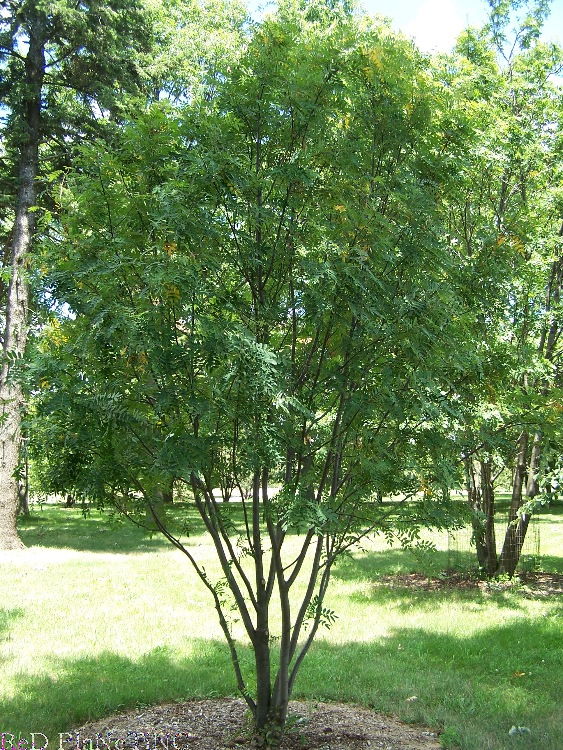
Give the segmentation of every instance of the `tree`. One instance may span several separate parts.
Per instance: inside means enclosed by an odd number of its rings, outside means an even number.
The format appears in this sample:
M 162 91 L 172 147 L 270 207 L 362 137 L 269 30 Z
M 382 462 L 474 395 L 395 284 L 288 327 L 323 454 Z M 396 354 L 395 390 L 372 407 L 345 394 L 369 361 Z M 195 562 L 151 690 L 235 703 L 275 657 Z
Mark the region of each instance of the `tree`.
M 258 26 L 238 62 L 214 76 L 215 85 L 179 108 L 167 102 L 152 106 L 124 131 L 119 149 L 89 148 L 59 194 L 64 208 L 58 232 L 43 248 L 52 296 L 73 311 L 50 328 L 34 363 L 45 374 L 36 407 L 51 416 L 43 426 L 81 459 L 66 475 L 67 483 L 138 521 L 147 507 L 160 531 L 185 554 L 212 597 L 230 652 L 238 686 L 253 714 L 257 737 L 264 746 L 275 747 L 284 728 L 291 689 L 318 630 L 336 617 L 325 601 L 333 565 L 365 534 L 377 530 L 412 542 L 421 523 L 446 524 L 450 505 L 440 489 L 447 484 L 449 466 L 439 461 L 450 400 L 469 354 L 454 343 L 465 335 L 460 257 L 448 241 L 442 192 L 456 176 L 451 150 L 460 136 L 443 133 L 441 112 L 451 106 L 446 93 L 432 83 L 413 45 L 348 13 L 308 4 L 304 11 L 290 3 Z M 163 518 L 156 506 L 162 475 L 175 477 L 186 486 L 213 542 L 224 578 L 214 582 L 199 564 L 185 531 Z M 255 657 L 250 676 L 239 659 L 238 640 L 247 637 Z M 236 487 L 242 494 L 240 520 L 222 503 Z M 388 507 L 374 501 L 378 493 L 404 497 Z M 279 606 L 281 629 L 272 633 L 272 610 Z M 232 605 L 240 622 L 229 619 Z
M 101 136 L 111 142 L 124 116 L 158 97 L 185 97 L 201 84 L 202 72 L 218 60 L 228 60 L 234 42 L 243 33 L 244 11 L 235 3 L 188 3 L 169 0 L 145 5 L 124 0 L 97 0 L 76 4 L 66 0 L 45 3 L 38 0 L 4 0 L 0 20 L 0 65 L 3 75 L 0 94 L 5 112 L 2 159 L 6 168 L 2 186 L 2 201 L 6 214 L 2 228 L 4 246 L 0 295 L 2 302 L 3 355 L 0 376 L 0 401 L 2 405 L 2 461 L 0 465 L 0 546 L 8 548 L 22 546 L 16 531 L 17 484 L 25 462 L 20 460 L 21 407 L 25 397 L 21 384 L 21 365 L 26 346 L 29 324 L 30 276 L 35 270 L 30 253 L 38 214 L 55 209 L 41 183 L 57 181 L 70 166 L 77 143 Z M 43 294 L 40 282 L 32 292 Z
M 42 217 L 40 232 L 49 232 L 56 217 L 57 206 L 51 199 L 51 186 L 60 187 L 81 143 L 102 138 L 108 145 L 115 142 L 125 117 L 160 99 L 179 101 L 187 99 L 197 91 L 206 96 L 214 87 L 212 70 L 227 66 L 239 49 L 245 32 L 246 14 L 245 8 L 235 1 L 187 2 L 183 0 L 158 0 L 135 8 L 134 14 L 127 15 L 127 4 L 99 3 L 70 10 L 65 4 L 49 5 L 50 21 L 55 28 L 47 46 L 50 56 L 43 88 L 40 174 L 37 179 L 38 201 L 31 218 Z M 32 310 L 31 328 L 41 329 L 56 320 L 57 311 L 52 309 L 49 290 L 44 287 L 41 270 L 27 258 L 27 264 L 31 282 Z M 39 451 L 35 458 L 39 471 L 32 472 L 43 492 L 54 493 L 58 492 L 57 470 L 47 466 Z M 19 381 L 24 387 L 22 397 L 25 401 L 40 383 L 25 377 L 24 368 L 19 368 Z M 20 45 L 26 36 L 18 32 L 18 24 L 25 15 L 14 6 L 14 14 L 23 16 L 9 31 Z M 163 477 L 163 502 L 169 502 L 173 496 L 170 478 Z M 16 144 L 17 119 L 13 114 L 5 130 Z M 16 476 L 26 476 L 26 459 L 21 454 Z M 13 185 L 7 180 L 6 193 L 9 214 L 11 208 Z M 110 37 L 108 41 L 97 33 L 97 24 L 102 24 Z M 100 61 L 96 44 L 110 57 Z M 18 96 L 11 96 L 10 105 L 17 111 Z M 17 67 L 6 80 L 17 81 Z M 8 59 L 15 56 L 5 44 Z M 55 39 L 57 27 L 64 37 Z M 118 32 L 119 40 L 111 38 L 112 32 Z M 129 36 L 134 36 L 134 45 L 129 45 Z M 57 64 L 57 56 L 64 62 Z
M 8 549 L 22 546 L 15 528 L 18 494 L 19 454 L 23 395 L 17 366 L 22 360 L 27 343 L 29 295 L 28 280 L 30 255 L 35 227 L 38 178 L 40 174 L 40 145 L 46 141 L 61 139 L 63 151 L 68 152 L 67 143 L 69 124 L 76 125 L 78 111 L 88 113 L 81 126 L 82 133 L 96 120 L 94 112 L 116 105 L 116 92 L 138 88 L 140 81 L 138 55 L 148 49 L 152 33 L 148 16 L 138 4 L 122 0 L 111 2 L 100 0 L 77 4 L 64 0 L 49 3 L 36 0 L 4 0 L 0 20 L 0 63 L 3 72 L 2 101 L 8 113 L 4 133 L 7 159 L 13 155 L 14 175 L 11 208 L 12 221 L 8 219 L 3 271 L 3 351 L 0 381 L 2 460 L 0 464 L 0 545 Z M 73 117 L 69 118 L 69 100 Z M 65 94 L 72 90 L 72 98 Z
M 547 3 L 523 4 L 526 14 L 516 22 L 513 41 L 506 42 L 513 3 L 492 3 L 491 24 L 482 32 L 468 31 L 459 39 L 457 59 L 449 61 L 446 79 L 469 102 L 473 132 L 477 133 L 470 158 L 464 160 L 465 179 L 451 205 L 451 229 L 466 254 L 467 263 L 476 270 L 475 279 L 487 277 L 487 288 L 474 297 L 475 339 L 481 342 L 481 369 L 476 383 L 480 394 L 473 389 L 460 437 L 465 456 L 468 500 L 473 512 L 474 537 L 479 566 L 489 575 L 515 572 L 538 487 L 542 437 L 546 444 L 545 470 L 549 468 L 550 455 L 561 439 L 558 413 L 556 349 L 560 324 L 553 302 L 557 297 L 561 211 L 557 185 L 560 180 L 557 156 L 560 123 L 559 92 L 550 77 L 561 68 L 561 51 L 553 45 L 545 45 L 537 40 L 547 9 Z M 495 479 L 505 467 L 513 473 L 511 506 L 502 551 L 497 551 L 495 535 Z M 552 345 L 546 347 L 549 329 Z

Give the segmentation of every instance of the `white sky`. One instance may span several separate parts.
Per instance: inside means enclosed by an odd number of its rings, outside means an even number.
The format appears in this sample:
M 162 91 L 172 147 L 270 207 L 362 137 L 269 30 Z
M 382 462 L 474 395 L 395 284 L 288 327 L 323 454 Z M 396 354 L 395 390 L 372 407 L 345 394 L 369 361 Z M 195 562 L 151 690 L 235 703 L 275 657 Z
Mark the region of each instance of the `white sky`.
M 418 46 L 425 52 L 450 50 L 458 34 L 467 26 L 480 26 L 485 23 L 488 13 L 488 3 L 484 0 L 360 0 L 364 8 L 371 14 L 377 13 L 390 17 L 394 26 L 415 39 Z M 547 41 L 556 41 L 563 45 L 563 0 L 552 0 L 550 16 L 546 23 L 543 36 Z
M 450 50 L 454 44 L 457 36 L 467 26 L 480 26 L 485 23 L 488 13 L 488 4 L 486 0 L 358 0 L 371 15 L 379 14 L 391 18 L 393 27 L 414 38 L 418 47 L 425 52 Z M 552 0 L 552 8 L 551 15 L 546 24 L 543 36 L 547 41 L 556 41 L 563 45 L 563 0 Z M 249 7 L 257 16 L 256 8 L 267 4 L 268 0 L 248 0 Z
M 363 7 L 371 14 L 380 14 L 391 18 L 394 26 L 410 37 L 414 38 L 419 48 L 426 52 L 437 51 L 446 51 L 451 48 L 458 34 L 468 25 L 482 25 L 486 19 L 486 10 L 485 3 L 478 0 L 410 0 L 362 0 Z

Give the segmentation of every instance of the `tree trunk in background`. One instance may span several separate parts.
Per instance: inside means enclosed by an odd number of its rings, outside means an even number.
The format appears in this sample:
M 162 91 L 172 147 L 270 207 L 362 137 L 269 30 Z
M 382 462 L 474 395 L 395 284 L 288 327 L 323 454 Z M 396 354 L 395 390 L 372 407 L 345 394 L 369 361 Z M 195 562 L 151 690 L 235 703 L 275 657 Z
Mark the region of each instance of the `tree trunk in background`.
M 481 508 L 481 503 L 480 472 L 476 468 L 477 462 L 472 458 L 466 460 L 466 479 L 468 503 L 472 511 L 472 522 L 473 536 L 475 543 L 478 562 L 481 569 L 485 568 L 486 556 L 486 552 L 484 546 L 484 538 L 482 525 L 477 515 Z
M 484 523 L 484 544 L 486 551 L 485 569 L 488 576 L 494 575 L 496 571 L 498 563 L 496 548 L 496 541 L 494 521 L 495 517 L 495 503 L 491 461 L 486 461 L 481 463 L 482 510 L 485 516 Z
M 28 290 L 26 276 L 26 260 L 31 247 L 34 229 L 34 214 L 31 209 L 36 203 L 36 182 L 39 155 L 41 96 L 45 67 L 44 39 L 45 29 L 44 14 L 37 11 L 31 25 L 29 46 L 25 64 L 26 97 L 24 101 L 21 121 L 24 128 L 20 150 L 18 177 L 18 191 L 11 247 L 11 276 L 6 295 L 3 341 L 3 353 L 0 377 L 0 406 L 1 410 L 0 433 L 0 549 L 15 549 L 23 547 L 16 530 L 16 519 L 19 499 L 16 473 L 19 462 L 21 431 L 21 418 L 20 413 L 23 397 L 22 390 L 16 374 L 12 373 L 13 364 L 21 359 L 25 350 L 27 335 Z
M 29 464 L 27 454 L 24 460 L 23 472 L 18 483 L 18 513 L 26 517 L 30 517 L 29 502 Z
M 497 558 L 494 522 L 495 507 L 494 500 L 494 490 L 492 476 L 492 465 L 490 460 L 483 461 L 468 459 L 466 463 L 466 469 L 468 502 L 474 514 L 472 521 L 473 531 L 479 565 L 489 576 L 495 573 L 497 566 Z
M 174 480 L 170 479 L 168 483 L 163 486 L 162 491 L 162 502 L 168 505 L 173 504 L 174 500 Z
M 530 519 L 530 513 L 520 512 L 521 506 L 528 500 L 534 499 L 538 491 L 537 479 L 541 454 L 542 441 L 540 433 L 535 433 L 531 453 L 525 491 L 522 484 L 520 487 L 520 505 L 515 509 L 511 503 L 509 522 L 499 566 L 499 572 L 512 576 L 520 559 L 521 554 Z
M 158 524 L 153 514 L 155 514 L 161 522 L 165 522 L 166 518 L 166 507 L 173 503 L 173 479 L 165 479 L 159 487 L 155 488 L 152 497 L 152 508 L 147 506 L 145 516 L 145 526 L 150 530 L 158 531 Z
M 498 573 L 507 573 L 512 577 L 520 556 L 517 553 L 517 530 L 521 524 L 518 520 L 519 512 L 523 502 L 523 492 L 526 481 L 527 473 L 528 433 L 523 430 L 518 441 L 518 446 L 508 523 L 498 569 Z M 523 538 L 519 545 L 520 551 L 523 543 Z M 525 522 L 527 529 L 528 521 Z

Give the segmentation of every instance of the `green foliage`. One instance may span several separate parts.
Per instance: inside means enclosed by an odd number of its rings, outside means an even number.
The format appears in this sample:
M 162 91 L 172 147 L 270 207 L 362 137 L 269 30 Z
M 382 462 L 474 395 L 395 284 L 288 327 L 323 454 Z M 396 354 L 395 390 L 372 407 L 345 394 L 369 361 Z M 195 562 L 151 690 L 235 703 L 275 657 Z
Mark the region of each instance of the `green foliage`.
M 8 247 L 18 189 L 18 153 L 29 134 L 25 119 L 31 87 L 26 82 L 26 56 L 31 35 L 41 40 L 44 59 L 42 65 L 40 150 L 37 181 L 38 201 L 34 210 L 40 236 L 54 230 L 56 205 L 51 195 L 53 181 L 60 188 L 74 160 L 78 144 L 102 139 L 108 144 L 116 145 L 124 120 L 159 98 L 187 99 L 193 90 L 213 86 L 213 76 L 220 75 L 229 64 L 231 52 L 241 46 L 245 13 L 232 2 L 177 2 L 173 0 L 148 0 L 144 2 L 93 0 L 79 4 L 65 0 L 35 2 L 16 0 L 6 3 L 0 19 L 0 100 L 2 104 L 0 162 L 2 167 L 0 179 L 1 236 Z M 30 263 L 32 295 L 44 292 L 44 268 Z M 10 265 L 6 252 L 0 260 L 0 296 L 5 295 Z M 40 299 L 34 298 L 31 305 L 35 325 L 44 323 L 44 311 Z
M 454 56 L 440 59 L 438 73 L 447 85 L 468 103 L 456 125 L 464 134 L 468 149 L 462 162 L 456 196 L 450 204 L 450 232 L 468 269 L 472 269 L 465 291 L 474 316 L 471 322 L 479 362 L 458 393 L 460 420 L 453 427 L 470 476 L 472 465 L 490 464 L 505 483 L 515 464 L 517 440 L 527 439 L 520 471 L 528 475 L 528 484 L 516 485 L 511 519 L 534 510 L 543 499 L 534 500 L 541 477 L 548 468 L 551 451 L 561 452 L 561 420 L 558 407 L 561 384 L 560 356 L 561 230 L 560 169 L 561 97 L 555 76 L 561 68 L 562 50 L 539 41 L 539 31 L 548 11 L 548 2 L 491 2 L 491 21 L 483 31 L 467 30 L 460 38 Z M 476 525 L 483 527 L 487 517 L 475 499 Z
M 303 464 L 288 485 L 288 493 L 306 503 L 301 509 L 284 508 L 289 523 L 326 523 L 338 502 L 321 475 L 340 456 L 334 488 L 342 477 L 353 490 L 353 503 L 380 488 L 387 493 L 419 488 L 421 454 L 441 451 L 438 425 L 452 405 L 443 395 L 468 354 L 449 345 L 460 332 L 459 321 L 451 318 L 460 268 L 444 242 L 436 184 L 449 180 L 437 116 L 430 118 L 430 98 L 438 96 L 414 51 L 384 29 L 360 29 L 351 22 L 328 27 L 316 21 L 303 24 L 298 11 L 287 6 L 279 19 L 265 20 L 236 67 L 215 92 L 174 111 L 168 104 L 155 105 L 125 130 L 119 150 L 105 151 L 102 146 L 84 147 L 79 175 L 69 178 L 59 196 L 66 215 L 52 250 L 46 245 L 45 266 L 57 266 L 49 278 L 52 295 L 69 305 L 76 318 L 61 321 L 62 339 L 37 365 L 49 384 L 40 398 L 55 415 L 64 413 L 62 390 L 74 393 L 65 417 L 96 434 L 96 456 L 81 456 L 81 471 L 106 476 L 99 461 L 144 478 L 164 472 L 188 480 L 193 471 L 209 476 L 212 486 L 222 486 L 227 475 L 239 481 L 261 462 L 280 472 L 289 451 Z M 346 426 L 343 440 L 331 438 L 337 424 Z M 235 440 L 236 464 L 229 457 Z M 311 500 L 312 486 L 322 494 Z
M 309 621 L 319 620 L 321 626 L 329 630 L 335 622 L 338 616 L 333 610 L 325 606 L 323 606 L 322 601 L 318 596 L 314 596 L 309 603 L 305 617 L 304 626 L 307 630 L 308 622 Z

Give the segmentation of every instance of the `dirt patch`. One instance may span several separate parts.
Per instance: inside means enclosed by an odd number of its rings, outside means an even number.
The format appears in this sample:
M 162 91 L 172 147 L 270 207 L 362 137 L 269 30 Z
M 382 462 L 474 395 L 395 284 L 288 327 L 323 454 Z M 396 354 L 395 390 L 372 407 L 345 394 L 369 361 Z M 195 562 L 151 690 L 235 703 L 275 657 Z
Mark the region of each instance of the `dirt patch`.
M 552 573 L 530 572 L 520 573 L 510 580 L 481 580 L 477 577 L 462 573 L 455 572 L 446 574 L 440 577 L 428 577 L 418 573 L 413 573 L 382 576 L 377 580 L 376 584 L 390 588 L 410 588 L 429 591 L 459 590 L 478 589 L 484 592 L 519 590 L 525 595 L 545 597 L 563 594 L 563 575 Z
M 220 750 L 226 748 L 252 748 L 247 729 L 245 703 L 241 699 L 225 698 L 167 704 L 131 711 L 86 724 L 74 731 L 64 744 L 68 748 L 99 748 L 103 750 L 110 746 L 127 750 L 134 748 L 141 750 Z M 437 750 L 441 747 L 435 733 L 423 727 L 407 725 L 394 719 L 354 705 L 292 702 L 290 725 L 282 744 L 283 750 L 365 750 L 369 748 L 389 750 Z

